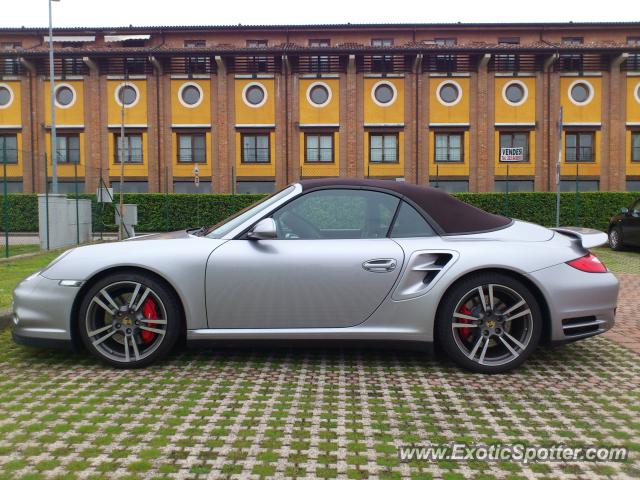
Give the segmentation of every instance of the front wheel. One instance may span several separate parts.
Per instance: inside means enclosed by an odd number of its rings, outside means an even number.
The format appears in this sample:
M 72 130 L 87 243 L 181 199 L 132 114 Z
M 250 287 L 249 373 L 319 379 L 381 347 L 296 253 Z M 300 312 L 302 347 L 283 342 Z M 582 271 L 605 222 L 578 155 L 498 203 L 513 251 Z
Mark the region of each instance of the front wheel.
M 79 332 L 84 344 L 92 354 L 108 364 L 121 368 L 133 368 L 146 366 L 165 356 L 175 344 L 179 336 L 181 325 L 180 309 L 175 295 L 164 283 L 153 278 L 134 272 L 122 272 L 102 278 L 88 289 L 79 309 Z
M 619 226 L 617 225 L 610 229 L 608 237 L 609 245 L 612 250 L 619 251 L 623 249 L 623 243 L 622 232 Z
M 515 368 L 523 363 L 539 343 L 542 329 L 542 317 L 539 305 L 530 290 L 521 282 L 507 275 L 498 273 L 476 274 L 462 281 L 446 294 L 439 309 L 436 327 L 436 334 L 441 346 L 450 358 L 459 365 L 473 371 L 484 373 L 501 373 Z

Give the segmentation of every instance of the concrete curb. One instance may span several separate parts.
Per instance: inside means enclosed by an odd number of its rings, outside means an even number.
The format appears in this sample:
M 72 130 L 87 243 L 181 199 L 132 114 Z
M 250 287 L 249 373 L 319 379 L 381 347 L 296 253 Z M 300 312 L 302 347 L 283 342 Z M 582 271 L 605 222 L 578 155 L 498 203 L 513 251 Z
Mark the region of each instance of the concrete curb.
M 8 310 L 0 311 L 0 331 L 4 330 L 6 328 L 11 324 L 12 318 L 12 312 L 9 308 Z

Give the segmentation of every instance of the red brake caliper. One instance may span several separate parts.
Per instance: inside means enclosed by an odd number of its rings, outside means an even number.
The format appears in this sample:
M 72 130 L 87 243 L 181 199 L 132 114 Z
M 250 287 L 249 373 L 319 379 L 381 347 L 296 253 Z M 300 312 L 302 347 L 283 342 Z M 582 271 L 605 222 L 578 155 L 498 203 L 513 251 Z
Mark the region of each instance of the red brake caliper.
M 460 335 L 466 339 L 471 333 L 472 328 L 464 328 L 464 327 L 459 329 Z M 465 306 L 467 305 L 462 305 L 458 312 L 467 315 L 472 315 L 472 312 Z M 461 318 L 456 319 L 460 323 L 470 323 L 470 320 L 465 319 Z
M 156 308 L 156 304 L 152 298 L 147 298 L 143 305 L 143 314 L 145 318 L 149 320 L 153 320 L 158 318 L 158 316 Z M 146 330 L 141 330 L 140 333 L 141 338 L 144 343 L 150 343 L 156 337 L 156 333 Z M 157 325 L 153 323 L 148 323 L 147 326 L 152 328 Z

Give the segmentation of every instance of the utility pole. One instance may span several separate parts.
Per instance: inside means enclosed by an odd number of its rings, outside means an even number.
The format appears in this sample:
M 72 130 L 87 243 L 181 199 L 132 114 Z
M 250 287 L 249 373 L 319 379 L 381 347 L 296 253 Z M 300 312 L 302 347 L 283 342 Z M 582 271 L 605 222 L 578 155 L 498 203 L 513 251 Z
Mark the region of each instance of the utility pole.
M 58 2 L 61 0 L 48 0 L 49 12 L 49 66 L 50 88 L 51 131 L 52 173 L 52 193 L 57 195 L 58 191 L 57 164 L 57 141 L 55 103 L 55 78 L 53 38 L 52 9 L 52 2 Z M 45 182 L 48 182 L 48 178 L 45 178 Z

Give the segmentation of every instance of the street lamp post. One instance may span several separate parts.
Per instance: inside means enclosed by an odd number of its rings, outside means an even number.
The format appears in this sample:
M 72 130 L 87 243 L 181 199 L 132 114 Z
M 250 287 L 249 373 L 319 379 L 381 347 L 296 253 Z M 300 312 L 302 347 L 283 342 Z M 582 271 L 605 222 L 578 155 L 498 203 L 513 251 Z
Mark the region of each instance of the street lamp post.
M 57 194 L 58 190 L 57 165 L 57 144 L 56 125 L 55 102 L 55 77 L 53 39 L 52 12 L 52 2 L 58 2 L 61 0 L 48 0 L 49 12 L 49 64 L 50 86 L 50 100 L 51 122 L 51 148 L 52 170 L 52 193 Z M 45 182 L 48 182 L 48 178 L 45 178 Z

